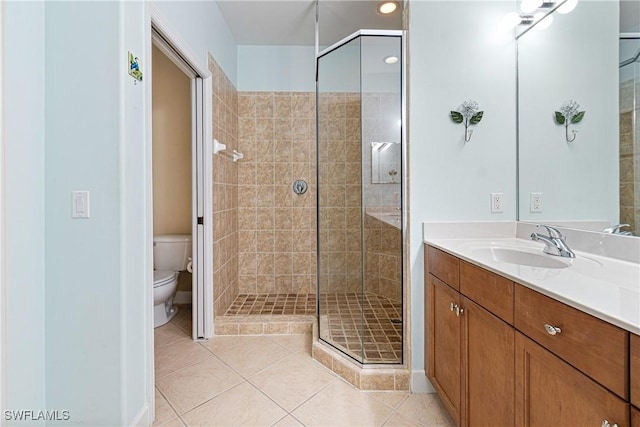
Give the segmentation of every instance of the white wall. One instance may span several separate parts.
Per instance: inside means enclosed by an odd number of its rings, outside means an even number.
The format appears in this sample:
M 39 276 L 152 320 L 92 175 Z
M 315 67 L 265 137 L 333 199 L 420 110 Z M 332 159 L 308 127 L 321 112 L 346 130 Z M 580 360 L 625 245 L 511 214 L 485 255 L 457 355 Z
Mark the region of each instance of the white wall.
M 45 284 L 44 211 L 45 166 L 44 149 L 45 128 L 43 115 L 44 102 L 44 2 L 4 2 L 3 21 L 0 26 L 4 43 L 4 65 L 2 74 L 4 81 L 4 115 L 2 119 L 5 129 L 4 171 L 6 203 L 6 243 L 6 303 L 7 407 L 2 409 L 45 408 L 45 329 L 44 320 Z
M 315 47 L 309 46 L 248 46 L 238 46 L 238 73 L 237 90 L 242 91 L 273 91 L 296 92 L 315 92 Z
M 139 56 L 143 72 L 148 71 L 150 55 L 147 51 L 146 4 L 142 2 L 86 2 L 5 2 L 2 26 L 4 45 L 4 105 L 12 107 L 4 110 L 6 155 L 7 289 L 8 406 L 14 409 L 67 409 L 72 417 L 66 425 L 129 425 L 135 422 L 151 423 L 153 385 L 148 380 L 148 362 L 152 356 L 150 312 L 149 299 L 152 290 L 146 287 L 151 273 L 150 226 L 146 220 L 150 197 L 144 184 L 150 167 L 146 162 L 145 127 L 146 84 L 137 84 L 126 74 L 128 50 Z M 163 2 L 157 6 L 205 65 L 210 50 L 229 76 L 235 79 L 236 46 L 214 2 Z M 91 190 L 91 219 L 80 220 L 70 219 L 72 190 Z
M 409 146 L 411 301 L 411 347 L 414 391 L 427 390 L 428 386 L 422 372 L 424 368 L 424 298 L 422 222 L 426 220 L 515 220 L 516 176 L 515 71 L 516 55 L 515 40 L 512 33 L 503 32 L 499 25 L 502 17 L 515 6 L 510 2 L 492 1 L 429 1 L 415 0 L 410 2 L 409 52 L 410 67 Z M 464 125 L 452 123 L 448 113 L 469 98 L 476 100 L 485 114 L 481 123 L 476 126 L 470 143 L 463 143 Z M 504 214 L 490 214 L 490 192 L 504 192 Z
M 45 77 L 46 106 L 45 111 L 46 136 L 45 151 L 46 210 L 45 228 L 46 266 L 46 333 L 47 407 L 64 408 L 71 412 L 71 424 L 107 425 L 120 420 L 121 414 L 122 368 L 121 353 L 123 346 L 120 324 L 125 294 L 121 294 L 120 284 L 123 279 L 120 252 L 121 220 L 119 149 L 121 109 L 119 85 L 126 71 L 121 60 L 127 54 L 120 45 L 119 23 L 120 17 L 119 2 L 46 2 L 45 7 L 46 72 Z M 71 195 L 72 190 L 89 190 L 91 194 L 91 218 L 80 220 L 70 217 Z
M 556 15 L 552 26 L 543 31 L 530 31 L 518 40 L 520 179 L 520 220 L 607 220 L 614 224 L 619 223 L 619 115 L 618 110 L 619 84 L 618 49 L 619 5 L 617 1 L 582 1 L 569 15 Z M 568 143 L 565 137 L 565 126 L 555 124 L 554 113 L 569 99 L 575 100 L 586 113 L 580 124 L 568 126 L 579 131 L 574 142 Z M 543 192 L 543 213 L 530 213 L 530 192 Z
M 232 82 L 237 88 L 238 74 L 238 64 L 236 43 L 227 25 L 216 1 L 201 1 L 185 0 L 169 1 L 159 0 L 152 3 L 158 9 L 167 21 L 191 48 L 194 53 L 201 59 L 201 63 L 207 68 L 208 60 L 208 53 L 210 52 Z

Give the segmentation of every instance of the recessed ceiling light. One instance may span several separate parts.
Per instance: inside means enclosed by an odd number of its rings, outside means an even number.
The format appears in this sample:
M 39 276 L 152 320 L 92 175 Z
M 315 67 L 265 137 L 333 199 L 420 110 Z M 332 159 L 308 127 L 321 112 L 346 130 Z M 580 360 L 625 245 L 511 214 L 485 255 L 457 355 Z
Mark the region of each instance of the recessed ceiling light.
M 385 58 L 384 57 L 384 62 L 388 64 L 393 64 L 398 62 L 398 57 L 394 56 L 389 56 Z
M 378 7 L 378 12 L 382 14 L 390 14 L 394 12 L 397 9 L 398 5 L 395 1 L 387 1 L 380 3 Z

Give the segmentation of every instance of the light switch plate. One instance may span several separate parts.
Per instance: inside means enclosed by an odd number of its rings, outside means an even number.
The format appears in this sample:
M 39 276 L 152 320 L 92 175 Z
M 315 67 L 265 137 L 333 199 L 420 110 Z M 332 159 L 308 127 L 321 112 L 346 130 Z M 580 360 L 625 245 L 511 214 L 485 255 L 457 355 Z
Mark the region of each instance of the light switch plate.
M 90 191 L 72 191 L 72 218 L 90 218 Z

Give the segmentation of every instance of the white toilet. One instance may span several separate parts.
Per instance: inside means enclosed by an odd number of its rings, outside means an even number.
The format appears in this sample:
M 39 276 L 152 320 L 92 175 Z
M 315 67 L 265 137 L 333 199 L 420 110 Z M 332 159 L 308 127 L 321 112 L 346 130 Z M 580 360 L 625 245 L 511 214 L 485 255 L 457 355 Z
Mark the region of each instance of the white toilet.
M 154 281 L 153 285 L 154 303 L 154 327 L 158 327 L 163 325 L 170 321 L 178 312 L 178 308 L 173 306 L 173 299 L 176 292 L 178 282 L 179 272 L 185 270 L 190 259 L 192 251 L 192 239 L 191 235 L 155 235 L 154 240 L 153 256 L 154 262 Z

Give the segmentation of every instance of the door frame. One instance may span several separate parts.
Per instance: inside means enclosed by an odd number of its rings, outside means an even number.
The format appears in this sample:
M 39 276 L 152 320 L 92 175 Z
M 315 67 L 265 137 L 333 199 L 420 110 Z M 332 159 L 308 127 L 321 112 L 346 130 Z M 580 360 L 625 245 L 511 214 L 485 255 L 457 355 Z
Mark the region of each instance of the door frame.
M 0 410 L 4 411 L 7 407 L 6 378 L 6 308 L 5 251 L 5 162 L 4 153 L 5 149 L 4 126 L 4 49 L 0 49 Z M 3 14 L 4 2 L 0 2 L 0 29 L 3 28 Z M 0 30 L 0 46 L 3 46 L 3 31 Z M 0 425 L 7 425 L 3 416 Z
M 212 77 L 206 63 L 202 62 L 188 44 L 170 24 L 153 3 L 147 2 L 144 35 L 149 68 L 145 74 L 145 158 L 146 170 L 145 177 L 146 237 L 146 266 L 148 282 L 145 287 L 146 296 L 144 309 L 147 321 L 147 376 L 149 409 L 152 421 L 155 417 L 155 401 L 153 294 L 153 204 L 152 169 L 152 71 L 151 60 L 153 41 L 153 31 L 157 32 L 202 80 L 202 91 L 201 108 L 203 120 L 201 146 L 196 146 L 194 134 L 192 140 L 192 153 L 198 151 L 204 154 L 202 174 L 203 217 L 203 228 L 204 244 L 201 248 L 203 261 L 200 266 L 204 284 L 204 295 L 198 298 L 197 292 L 192 292 L 193 310 L 193 340 L 207 339 L 213 336 L 213 236 L 212 229 L 213 221 L 212 198 L 212 147 L 213 143 L 212 132 L 212 116 Z M 197 316 L 202 316 L 204 329 L 203 333 L 199 335 L 196 330 L 198 323 Z M 192 228 L 195 232 L 197 225 L 196 210 L 192 208 Z M 194 171 L 192 185 L 196 185 L 195 163 L 191 167 Z M 197 239 L 193 238 L 193 253 L 196 254 Z M 203 313 L 198 310 L 198 302 L 202 303 Z M 192 82 L 192 97 L 195 86 Z M 193 110 L 192 117 L 197 113 Z

